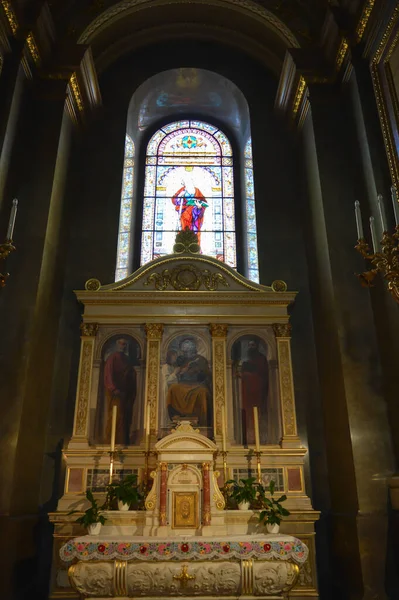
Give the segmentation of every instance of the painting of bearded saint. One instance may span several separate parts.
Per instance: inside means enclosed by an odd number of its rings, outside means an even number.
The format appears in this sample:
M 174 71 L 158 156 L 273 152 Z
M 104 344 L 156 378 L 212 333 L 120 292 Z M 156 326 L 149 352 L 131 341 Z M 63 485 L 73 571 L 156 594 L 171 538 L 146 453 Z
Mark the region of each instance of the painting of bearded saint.
M 140 349 L 136 340 L 128 335 L 120 335 L 111 337 L 104 346 L 102 353 L 102 362 L 100 372 L 98 399 L 95 426 L 95 442 L 109 444 L 111 437 L 112 412 L 113 406 L 117 407 L 116 433 L 115 442 L 125 446 L 132 443 L 131 437 L 133 410 L 137 393 L 137 367 L 139 363 Z
M 166 361 L 162 368 L 164 391 L 168 416 L 170 421 L 176 422 L 184 418 L 191 420 L 192 424 L 201 427 L 209 427 L 211 420 L 211 391 L 212 387 L 210 367 L 207 358 L 198 352 L 199 341 L 193 336 L 182 335 L 176 338 L 169 344 L 166 355 Z
M 238 339 L 234 344 L 232 349 L 233 367 L 233 393 L 236 411 L 241 416 L 238 421 L 241 426 L 240 436 L 244 445 L 255 445 L 255 437 L 253 408 L 257 405 L 259 414 L 259 426 L 261 443 L 271 443 L 267 439 L 269 408 L 269 366 L 266 356 L 267 352 L 266 343 L 257 336 L 250 336 L 246 335 Z
M 180 225 L 182 231 L 189 229 L 197 234 L 198 243 L 201 244 L 201 231 L 203 223 L 205 211 L 209 204 L 200 190 L 196 187 L 191 179 L 186 178 L 181 181 L 182 187 L 177 191 L 172 198 L 172 202 L 179 217 Z

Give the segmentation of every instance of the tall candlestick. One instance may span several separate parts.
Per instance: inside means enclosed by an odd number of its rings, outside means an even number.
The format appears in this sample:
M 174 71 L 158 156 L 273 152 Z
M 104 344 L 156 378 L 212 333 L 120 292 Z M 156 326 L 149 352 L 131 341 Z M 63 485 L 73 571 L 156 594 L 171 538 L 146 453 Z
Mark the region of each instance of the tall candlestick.
M 361 214 L 359 201 L 355 200 L 355 215 L 357 228 L 357 232 L 358 238 L 359 240 L 364 238 L 364 234 L 363 230 Z
M 255 442 L 256 452 L 260 452 L 260 448 L 259 427 L 258 408 L 256 405 L 253 409 L 254 422 Z
M 226 427 L 225 410 L 223 406 L 222 409 L 222 451 L 225 452 L 226 452 Z
M 375 227 L 374 217 L 371 216 L 369 219 L 370 224 L 370 228 L 372 240 L 373 247 L 374 253 L 377 253 L 378 251 L 378 244 L 376 232 Z
M 377 195 L 378 207 L 380 215 L 381 223 L 383 232 L 387 231 L 388 230 L 386 218 L 384 205 L 383 200 L 383 198 L 381 194 Z
M 391 185 L 391 192 L 392 200 L 396 226 L 398 226 L 399 224 L 399 205 L 395 187 Z
M 117 411 L 117 407 L 115 404 L 112 409 L 112 415 L 111 436 L 111 442 L 110 444 L 111 448 L 111 452 L 115 452 L 115 445 L 116 429 Z
M 14 229 L 16 217 L 18 201 L 17 199 L 13 199 L 9 222 L 7 230 L 6 240 L 8 241 L 12 240 L 13 236 Z

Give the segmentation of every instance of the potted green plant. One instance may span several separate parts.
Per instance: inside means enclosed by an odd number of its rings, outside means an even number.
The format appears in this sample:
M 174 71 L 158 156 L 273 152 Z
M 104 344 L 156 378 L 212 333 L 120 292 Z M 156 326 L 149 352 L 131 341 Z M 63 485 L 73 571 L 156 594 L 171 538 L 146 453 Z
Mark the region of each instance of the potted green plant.
M 86 497 L 89 502 L 91 506 L 84 511 L 83 515 L 76 519 L 76 522 L 79 523 L 87 528 L 89 535 L 99 535 L 101 528 L 101 526 L 105 524 L 106 518 L 103 514 L 104 506 L 100 507 L 95 499 L 91 490 L 86 490 Z M 68 513 L 70 515 L 81 511 L 74 510 Z
M 118 509 L 121 511 L 129 510 L 132 505 L 137 505 L 143 500 L 143 495 L 139 485 L 137 483 L 137 474 L 131 474 L 119 481 L 110 483 L 107 488 L 108 501 L 109 505 L 113 499 L 117 499 Z
M 237 503 L 239 510 L 248 510 L 250 506 L 256 499 L 259 489 L 259 485 L 254 477 L 250 477 L 246 479 L 240 479 L 239 482 L 232 480 L 227 481 L 226 484 L 228 491 L 228 495 Z
M 288 498 L 285 494 L 276 499 L 274 498 L 275 484 L 274 480 L 271 480 L 267 489 L 261 486 L 259 498 L 263 508 L 259 515 L 259 521 L 265 525 L 269 533 L 278 533 L 282 518 L 290 515 L 290 512 L 280 504 Z M 267 491 L 270 495 L 270 497 L 265 496 Z

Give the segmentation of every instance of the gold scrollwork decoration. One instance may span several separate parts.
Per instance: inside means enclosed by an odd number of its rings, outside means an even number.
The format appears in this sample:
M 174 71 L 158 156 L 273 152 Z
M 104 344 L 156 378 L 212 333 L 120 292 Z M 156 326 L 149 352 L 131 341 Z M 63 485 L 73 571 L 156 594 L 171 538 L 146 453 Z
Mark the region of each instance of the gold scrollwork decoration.
M 150 511 L 155 509 L 157 500 L 156 489 L 156 482 L 157 472 L 153 470 L 150 474 L 150 476 L 153 480 L 152 487 L 145 500 L 145 508 Z
M 39 65 L 41 61 L 39 50 L 32 32 L 30 32 L 27 37 L 26 40 L 29 51 L 36 65 Z
M 73 95 L 75 99 L 78 108 L 81 113 L 84 109 L 83 101 L 76 73 L 73 73 L 70 79 L 70 85 L 72 89 Z
M 177 580 L 180 582 L 182 587 L 185 587 L 189 581 L 197 579 L 195 575 L 189 575 L 188 572 L 188 565 L 182 565 L 181 569 L 181 573 L 178 575 L 173 575 L 173 579 Z
M 100 326 L 96 323 L 81 323 L 80 326 L 81 336 L 84 337 L 95 337 L 97 334 L 99 327 Z
M 274 323 L 272 326 L 276 337 L 279 338 L 289 338 L 291 337 L 292 325 L 289 323 Z
M 88 291 L 96 291 L 100 289 L 101 285 L 100 281 L 98 279 L 92 278 L 88 280 L 87 280 L 85 284 L 85 289 Z
M 212 337 L 219 338 L 225 338 L 227 337 L 228 325 L 224 324 L 211 324 L 210 326 L 210 330 Z
M 213 358 L 214 376 L 214 399 L 216 410 L 216 432 L 221 434 L 222 428 L 222 411 L 224 410 L 225 400 L 225 340 L 214 338 L 213 343 L 213 352 L 214 360 Z
M 147 279 L 144 285 L 148 286 L 153 283 L 155 288 L 159 291 L 163 291 L 170 286 L 174 289 L 180 291 L 197 291 L 202 285 L 209 291 L 216 291 L 220 285 L 230 287 L 224 276 L 218 272 L 212 272 L 208 269 L 200 269 L 190 264 L 183 264 L 170 270 L 165 268 L 161 273 L 152 273 Z
M 81 367 L 76 412 L 76 421 L 74 435 L 78 436 L 82 436 L 86 435 L 89 398 L 90 390 L 93 347 L 93 342 L 90 340 L 84 340 L 82 343 Z
M 278 345 L 280 380 L 281 397 L 283 420 L 283 427 L 284 435 L 294 436 L 297 434 L 296 427 L 295 409 L 293 391 L 292 373 L 290 357 L 289 340 L 279 340 Z
M 218 478 L 221 472 L 217 471 L 213 471 L 213 483 L 214 489 L 213 500 L 218 510 L 222 510 L 225 508 L 226 502 L 224 497 L 220 490 L 218 483 Z
M 162 338 L 163 328 L 163 324 L 159 323 L 150 323 L 145 325 L 145 329 L 147 337 L 147 339 L 152 340 L 159 340 Z
M 293 104 L 293 117 L 295 118 L 298 112 L 303 97 L 305 92 L 306 86 L 306 82 L 303 76 L 301 74 L 298 84 Z
M 340 70 L 345 58 L 349 48 L 349 44 L 348 40 L 344 37 L 343 37 L 340 44 L 337 54 L 335 62 L 336 70 L 338 71 Z

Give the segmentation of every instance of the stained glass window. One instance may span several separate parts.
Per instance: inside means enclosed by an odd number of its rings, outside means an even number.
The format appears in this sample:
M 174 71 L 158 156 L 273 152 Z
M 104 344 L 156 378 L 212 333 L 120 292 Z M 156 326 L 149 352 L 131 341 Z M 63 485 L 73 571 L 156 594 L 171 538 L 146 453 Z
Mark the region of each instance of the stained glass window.
M 187 227 L 196 233 L 203 253 L 222 261 L 236 269 L 236 245 L 234 199 L 233 163 L 232 148 L 226 135 L 215 126 L 197 120 L 185 120 L 171 123 L 163 127 L 154 134 L 148 143 L 146 159 L 141 252 L 141 265 L 161 256 L 172 253 L 176 232 Z
M 245 164 L 245 184 L 246 196 L 245 200 L 247 233 L 247 250 L 248 272 L 247 277 L 253 281 L 259 283 L 258 251 L 257 246 L 256 214 L 255 207 L 254 184 L 252 153 L 252 142 L 250 137 L 245 146 L 244 156 Z
M 130 136 L 126 135 L 125 144 L 125 152 L 122 191 L 122 192 L 118 239 L 117 262 L 115 276 L 115 282 L 127 277 L 130 271 L 130 252 L 132 240 L 132 225 L 131 227 L 132 215 L 133 187 L 134 167 L 134 160 L 135 150 L 134 143 Z

